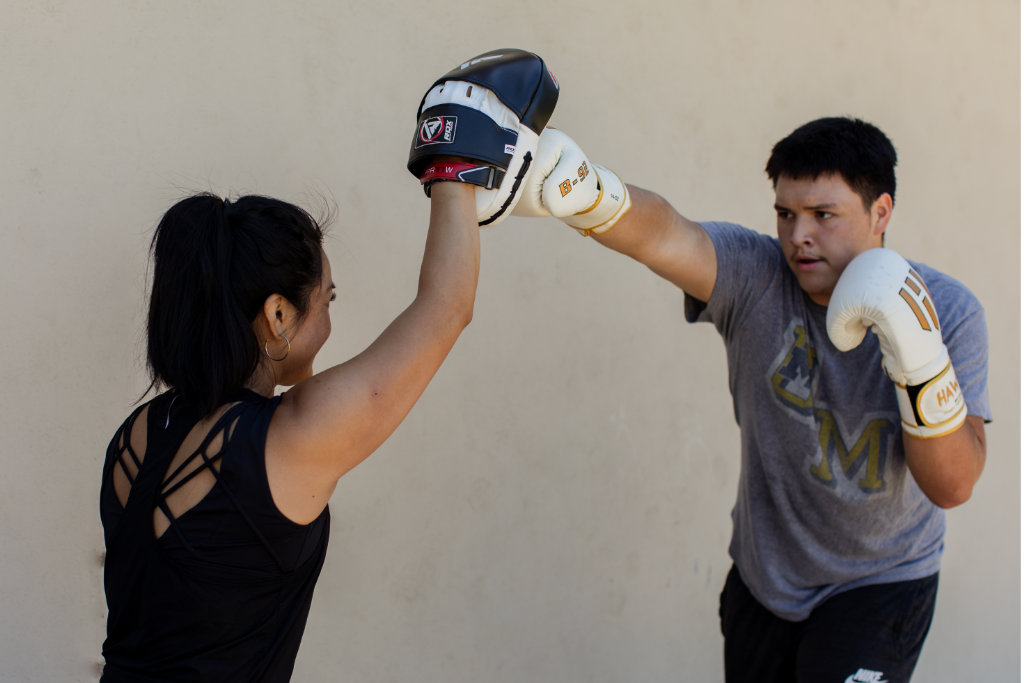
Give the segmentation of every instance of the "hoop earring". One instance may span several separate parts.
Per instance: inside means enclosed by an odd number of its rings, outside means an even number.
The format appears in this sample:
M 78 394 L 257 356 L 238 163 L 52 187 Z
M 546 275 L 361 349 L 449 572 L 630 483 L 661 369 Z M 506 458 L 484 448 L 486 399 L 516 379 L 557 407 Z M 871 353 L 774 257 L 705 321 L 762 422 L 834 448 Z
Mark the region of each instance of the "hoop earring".
M 279 358 L 273 357 L 269 351 L 269 339 L 266 340 L 264 347 L 265 354 L 271 361 L 276 362 L 280 362 L 285 360 L 288 356 L 290 352 L 290 340 L 282 332 L 281 336 L 285 338 L 287 346 L 284 355 Z

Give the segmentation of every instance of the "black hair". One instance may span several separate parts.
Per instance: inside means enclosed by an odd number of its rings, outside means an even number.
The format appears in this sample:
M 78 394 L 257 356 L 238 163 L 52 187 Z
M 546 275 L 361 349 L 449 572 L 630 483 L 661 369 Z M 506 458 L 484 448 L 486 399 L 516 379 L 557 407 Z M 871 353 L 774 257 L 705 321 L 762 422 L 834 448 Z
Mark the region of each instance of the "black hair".
M 321 282 L 323 228 L 306 211 L 289 203 L 263 196 L 244 196 L 232 202 L 204 192 L 184 199 L 170 208 L 158 223 L 150 248 L 154 264 L 147 325 L 147 356 L 152 388 L 165 385 L 193 404 L 201 415 L 207 415 L 243 388 L 258 367 L 263 347 L 252 327 L 268 296 L 279 293 L 295 306 L 301 318 L 308 310 L 310 295 Z
M 894 147 L 886 135 L 874 125 L 855 118 L 845 117 L 827 117 L 812 121 L 798 128 L 777 143 L 773 148 L 765 170 L 775 187 L 781 175 L 797 179 L 814 179 L 822 175 L 837 174 L 861 197 L 867 210 L 882 193 L 889 193 L 894 202 L 896 186 L 895 171 L 897 155 Z

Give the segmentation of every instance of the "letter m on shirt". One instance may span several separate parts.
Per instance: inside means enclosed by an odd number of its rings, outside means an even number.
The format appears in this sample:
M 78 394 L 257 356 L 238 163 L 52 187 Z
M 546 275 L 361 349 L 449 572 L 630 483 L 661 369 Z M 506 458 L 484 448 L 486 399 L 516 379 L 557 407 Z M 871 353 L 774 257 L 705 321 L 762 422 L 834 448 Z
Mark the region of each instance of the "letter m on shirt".
M 828 409 L 817 409 L 814 414 L 819 428 L 820 462 L 810 468 L 811 473 L 819 480 L 830 485 L 835 485 L 833 469 L 837 463 L 848 479 L 859 473 L 858 487 L 868 492 L 876 492 L 884 489 L 884 480 L 882 475 L 883 457 L 893 429 L 891 423 L 883 418 L 869 420 L 851 445 L 844 440 L 835 416 Z

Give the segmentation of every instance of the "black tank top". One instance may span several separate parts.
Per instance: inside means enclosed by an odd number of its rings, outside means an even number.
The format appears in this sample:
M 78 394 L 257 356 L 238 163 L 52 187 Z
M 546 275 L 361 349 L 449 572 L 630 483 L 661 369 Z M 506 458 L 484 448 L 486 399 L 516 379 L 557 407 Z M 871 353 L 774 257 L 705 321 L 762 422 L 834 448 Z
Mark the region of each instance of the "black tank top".
M 329 532 L 328 509 L 309 525 L 295 524 L 278 511 L 271 497 L 264 459 L 267 428 L 281 397 L 269 399 L 245 390 L 218 420 L 195 451 L 169 471 L 179 447 L 200 418 L 184 401 L 167 392 L 135 411 L 118 430 L 107 449 L 99 503 L 106 544 L 104 580 L 109 613 L 103 653 L 106 663 L 101 683 L 164 681 L 286 681 L 290 678 L 314 590 L 325 557 Z M 175 518 L 167 501 L 194 476 L 212 476 L 214 482 L 198 503 Z M 146 448 L 139 454 L 132 448 L 131 435 L 146 408 Z M 115 467 L 127 474 L 131 489 L 123 508 L 113 483 Z M 157 539 L 153 515 L 158 508 L 171 524 Z

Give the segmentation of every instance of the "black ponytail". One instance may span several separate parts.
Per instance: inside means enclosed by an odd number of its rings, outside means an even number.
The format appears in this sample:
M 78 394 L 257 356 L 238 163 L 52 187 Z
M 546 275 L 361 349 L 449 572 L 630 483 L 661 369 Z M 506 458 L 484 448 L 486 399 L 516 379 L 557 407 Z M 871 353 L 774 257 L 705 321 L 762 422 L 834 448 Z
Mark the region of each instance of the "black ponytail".
M 280 293 L 298 309 L 300 318 L 308 311 L 309 298 L 322 278 L 321 250 L 323 229 L 308 213 L 293 205 L 267 197 L 245 196 L 232 203 L 210 194 L 199 194 L 177 202 L 160 220 L 150 246 L 154 265 L 147 328 L 148 363 L 153 387 L 164 385 L 174 390 L 206 416 L 245 385 L 259 365 L 262 344 L 251 327 L 268 296 Z

